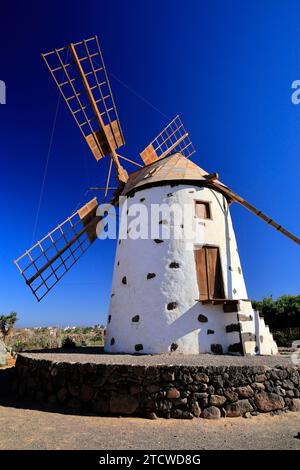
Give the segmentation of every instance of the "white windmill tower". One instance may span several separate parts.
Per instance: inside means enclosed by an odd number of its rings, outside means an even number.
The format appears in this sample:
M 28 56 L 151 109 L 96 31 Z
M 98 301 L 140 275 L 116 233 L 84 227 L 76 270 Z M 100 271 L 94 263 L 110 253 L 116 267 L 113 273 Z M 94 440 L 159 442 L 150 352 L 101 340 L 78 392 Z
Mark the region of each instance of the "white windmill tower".
M 125 144 L 97 36 L 47 53 L 43 57 L 62 95 L 96 160 L 110 155 L 110 163 L 104 190 L 104 200 L 110 190 L 111 171 L 114 165 L 119 186 L 109 202 L 117 207 L 120 195 L 125 197 L 129 219 L 136 204 L 142 205 L 148 214 L 156 206 L 164 205 L 164 210 L 170 214 L 174 205 L 191 216 L 184 222 L 162 216 L 157 222 L 163 234 L 139 239 L 128 236 L 118 238 L 110 304 L 109 309 L 105 350 L 114 353 L 199 353 L 276 354 L 277 347 L 268 328 L 253 309 L 248 298 L 229 210 L 231 202 L 237 202 L 298 244 L 300 240 L 220 182 L 216 173 L 210 175 L 188 159 L 195 151 L 178 115 L 141 154 L 144 166 L 117 154 L 116 149 Z M 15 261 L 21 273 L 37 299 L 41 300 L 74 264 L 97 238 L 101 217 L 97 216 L 98 201 L 94 198 L 52 231 Z M 120 163 L 120 158 L 136 165 L 140 168 L 129 175 Z M 186 233 L 186 223 L 194 228 L 192 240 Z M 164 237 L 163 233 L 169 225 L 171 237 Z

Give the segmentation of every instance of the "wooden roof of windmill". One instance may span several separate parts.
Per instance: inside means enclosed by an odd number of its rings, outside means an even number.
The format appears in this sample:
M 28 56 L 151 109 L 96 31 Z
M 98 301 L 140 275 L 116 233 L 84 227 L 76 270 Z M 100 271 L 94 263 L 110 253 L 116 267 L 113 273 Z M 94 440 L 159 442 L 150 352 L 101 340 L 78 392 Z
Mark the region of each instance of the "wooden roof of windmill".
M 173 154 L 158 160 L 130 174 L 128 181 L 124 188 L 123 195 L 129 194 L 133 191 L 141 188 L 147 186 L 147 187 L 170 182 L 199 181 L 206 181 L 205 177 L 209 174 L 193 162 L 179 153 L 175 153 Z

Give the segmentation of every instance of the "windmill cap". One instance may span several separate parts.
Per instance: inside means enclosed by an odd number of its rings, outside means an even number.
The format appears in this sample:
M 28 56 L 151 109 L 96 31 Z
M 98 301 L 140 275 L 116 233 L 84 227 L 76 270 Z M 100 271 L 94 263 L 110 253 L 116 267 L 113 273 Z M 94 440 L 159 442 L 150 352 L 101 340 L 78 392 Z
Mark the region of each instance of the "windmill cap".
M 185 184 L 185 182 L 192 182 L 201 186 L 208 182 L 206 177 L 209 174 L 193 162 L 189 160 L 180 153 L 174 153 L 140 169 L 130 174 L 128 181 L 125 186 L 122 195 L 128 195 L 133 192 L 143 189 L 147 187 L 164 185 L 173 182 Z

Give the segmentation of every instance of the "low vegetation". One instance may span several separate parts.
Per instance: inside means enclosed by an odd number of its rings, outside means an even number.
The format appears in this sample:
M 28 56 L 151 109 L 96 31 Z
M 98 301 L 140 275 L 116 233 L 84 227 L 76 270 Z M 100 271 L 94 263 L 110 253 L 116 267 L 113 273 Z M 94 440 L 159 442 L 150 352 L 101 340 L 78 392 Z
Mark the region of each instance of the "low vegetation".
M 6 340 L 6 345 L 14 352 L 20 352 L 26 350 L 38 349 L 67 348 L 86 346 L 102 346 L 104 343 L 104 326 L 96 325 L 92 327 L 69 327 L 64 328 L 54 327 L 45 327 L 14 329 Z

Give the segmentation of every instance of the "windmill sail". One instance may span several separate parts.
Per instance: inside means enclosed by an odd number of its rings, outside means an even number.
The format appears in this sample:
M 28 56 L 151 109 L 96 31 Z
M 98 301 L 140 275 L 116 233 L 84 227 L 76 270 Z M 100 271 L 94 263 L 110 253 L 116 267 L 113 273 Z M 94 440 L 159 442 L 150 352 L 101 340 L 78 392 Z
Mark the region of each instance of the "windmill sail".
M 96 198 L 94 198 L 59 225 L 38 242 L 15 261 L 16 265 L 38 301 L 44 297 L 85 252 L 97 238 L 96 231 L 96 226 L 100 219 L 96 214 L 98 203 Z
M 146 165 L 153 163 L 155 161 L 168 155 L 172 152 L 179 152 L 187 158 L 189 158 L 195 151 L 194 147 L 189 137 L 189 135 L 186 131 L 179 115 L 177 115 L 163 130 L 140 154 L 142 159 Z
M 97 35 L 91 38 L 76 43 L 72 43 L 68 46 L 51 51 L 42 55 L 52 76 L 79 128 L 97 161 L 105 155 L 113 152 L 124 144 L 124 139 L 114 99 L 112 93 Z
M 234 201 L 238 203 L 263 220 L 269 225 L 271 226 L 288 238 L 300 245 L 300 238 L 296 236 L 287 230 L 271 218 L 251 204 L 243 198 L 234 192 L 226 186 L 216 179 L 216 177 L 208 179 L 210 185 L 219 190 L 224 194 Z

